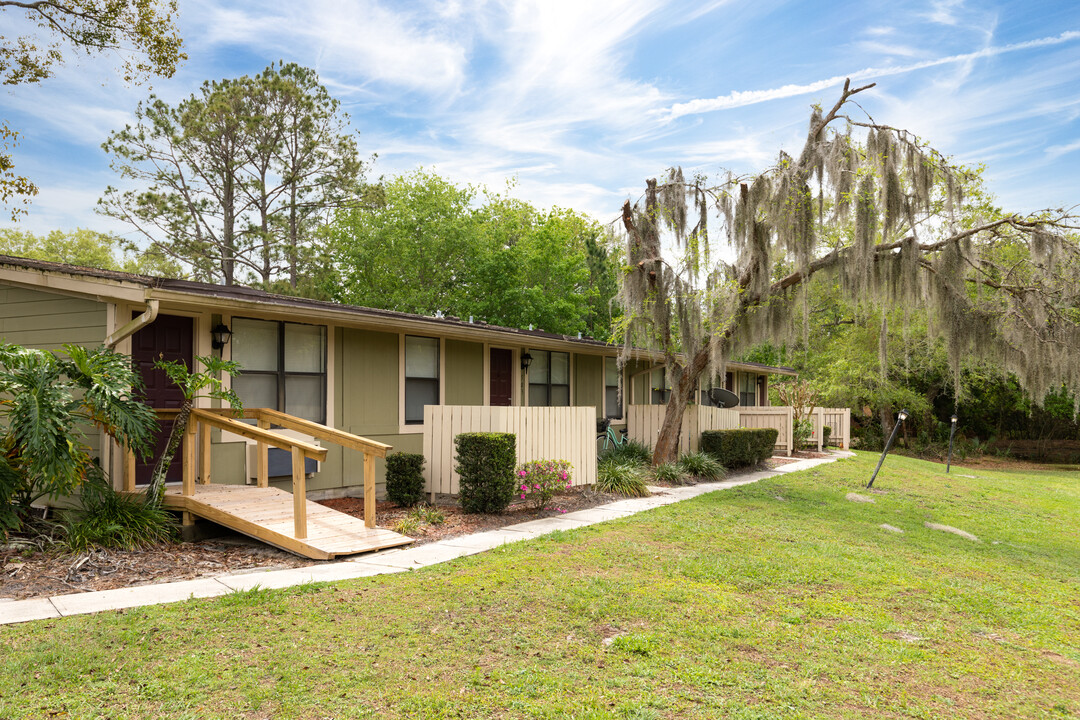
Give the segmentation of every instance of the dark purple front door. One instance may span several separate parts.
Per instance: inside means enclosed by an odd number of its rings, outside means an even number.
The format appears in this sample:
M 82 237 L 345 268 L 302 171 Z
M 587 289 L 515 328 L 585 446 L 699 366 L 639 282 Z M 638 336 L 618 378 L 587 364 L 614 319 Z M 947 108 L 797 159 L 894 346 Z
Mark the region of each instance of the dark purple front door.
M 164 371 L 154 367 L 154 363 L 159 359 L 182 361 L 191 369 L 193 360 L 193 318 L 165 315 L 159 315 L 153 323 L 141 329 L 132 336 L 132 359 L 143 375 L 145 397 L 148 404 L 155 408 L 179 408 L 184 400 L 179 388 L 169 380 Z M 164 452 L 173 422 L 163 420 L 154 453 L 149 462 L 136 458 L 136 484 L 148 484 L 156 460 Z M 165 480 L 179 482 L 182 478 L 182 455 L 177 453 Z
M 513 350 L 498 348 L 490 348 L 490 386 L 489 401 L 491 406 L 510 406 L 512 402 L 513 368 Z

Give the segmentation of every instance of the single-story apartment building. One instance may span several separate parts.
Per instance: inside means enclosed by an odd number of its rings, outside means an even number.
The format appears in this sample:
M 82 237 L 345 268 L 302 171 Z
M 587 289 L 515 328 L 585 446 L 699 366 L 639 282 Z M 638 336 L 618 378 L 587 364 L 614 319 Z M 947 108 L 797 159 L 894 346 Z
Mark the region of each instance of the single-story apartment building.
M 668 391 L 661 358 L 640 352 L 620 370 L 616 361 L 619 348 L 594 339 L 497 326 L 454 317 L 429 317 L 280 295 L 247 288 L 159 278 L 0 255 L 0 341 L 34 348 L 55 349 L 66 343 L 95 346 L 103 343 L 131 356 L 144 373 L 147 401 L 156 408 L 176 408 L 182 398 L 153 364 L 159 358 L 182 360 L 191 366 L 196 356 L 218 354 L 241 364 L 241 374 L 228 381 L 247 406 L 274 409 L 393 446 L 395 451 L 423 452 L 424 406 L 534 407 L 591 406 L 597 417 L 625 426 L 628 404 L 664 404 Z M 213 430 L 211 451 L 215 483 L 248 483 L 253 481 L 251 442 L 225 431 Z M 362 469 L 349 461 L 338 446 L 329 446 L 326 460 L 315 468 L 306 486 L 312 495 L 352 494 L 362 487 Z M 767 405 L 770 375 L 796 375 L 793 369 L 746 363 L 729 363 L 722 383 L 748 406 Z M 95 449 L 119 489 L 124 465 L 121 451 L 97 438 Z M 149 466 L 136 467 L 137 482 L 148 480 Z M 381 485 L 384 470 L 380 459 L 376 471 Z M 287 487 L 289 469 L 277 474 Z M 214 406 L 209 400 L 199 400 L 199 407 Z M 705 387 L 700 402 L 710 402 Z M 169 479 L 179 480 L 178 466 Z

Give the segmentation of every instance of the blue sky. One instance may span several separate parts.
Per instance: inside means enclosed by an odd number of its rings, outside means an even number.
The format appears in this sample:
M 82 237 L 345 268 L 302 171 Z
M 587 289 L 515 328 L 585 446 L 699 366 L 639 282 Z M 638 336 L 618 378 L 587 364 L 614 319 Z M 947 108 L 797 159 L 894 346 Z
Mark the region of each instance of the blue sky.
M 319 1 L 282 3 L 180 0 L 180 26 L 190 58 L 172 80 L 153 82 L 153 92 L 173 103 L 192 93 L 205 80 L 256 73 L 280 58 L 313 67 L 350 115 L 362 152 L 379 154 L 371 176 L 400 174 L 424 165 L 459 182 L 499 187 L 516 177 L 515 195 L 541 206 L 571 207 L 610 222 L 626 197 L 638 198 L 645 179 L 676 163 L 693 172 L 754 172 L 770 165 L 779 149 L 799 149 L 811 103 L 832 104 L 846 76 L 879 85 L 859 98 L 862 108 L 880 122 L 907 128 L 962 163 L 986 163 L 989 186 L 1006 208 L 1022 211 L 1080 203 L 1080 3 L 954 0 L 829 2 L 633 0 L 556 0 L 484 2 Z M 150 92 L 146 86 L 128 87 L 114 74 L 115 57 L 72 62 L 45 84 L 4 89 L 2 115 L 24 136 L 15 152 L 16 168 L 36 181 L 42 189 L 20 227 L 38 232 L 82 226 L 125 233 L 122 223 L 96 215 L 93 207 L 107 185 L 118 183 L 100 146 L 109 132 L 131 121 L 136 104 Z

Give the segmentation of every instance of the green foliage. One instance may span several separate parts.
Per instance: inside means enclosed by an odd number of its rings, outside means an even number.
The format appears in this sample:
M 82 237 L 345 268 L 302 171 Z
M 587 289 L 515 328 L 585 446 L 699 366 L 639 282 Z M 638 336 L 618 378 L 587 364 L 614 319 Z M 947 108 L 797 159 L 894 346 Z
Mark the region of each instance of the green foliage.
M 195 360 L 203 366 L 203 371 L 190 371 L 184 362 L 160 360 L 155 362 L 155 367 L 162 369 L 170 380 L 179 388 L 184 399 L 173 424 L 165 451 L 156 464 L 145 492 L 147 503 L 159 504 L 163 495 L 165 478 L 169 468 L 181 444 L 195 399 L 201 397 L 213 399 L 228 403 L 238 414 L 242 409 L 242 401 L 231 388 L 225 388 L 222 381 L 222 374 L 236 376 L 240 370 L 239 363 L 223 360 L 215 356 L 196 356 Z
M 793 442 L 796 449 L 804 449 L 808 444 L 809 439 L 813 433 L 813 420 L 809 418 L 794 419 L 792 431 L 793 437 Z
M 444 178 L 422 170 L 383 182 L 367 203 L 340 211 L 326 234 L 336 249 L 336 261 L 343 275 L 329 290 L 338 302 L 430 315 L 440 313 L 513 327 L 536 326 L 549 331 L 570 334 L 580 332 L 606 339 L 611 329 L 611 302 L 615 289 L 617 264 L 596 223 L 579 213 L 558 209 L 544 212 L 527 203 L 470 186 L 459 186 Z
M 725 470 L 722 464 L 713 457 L 703 452 L 684 453 L 679 459 L 679 464 L 683 471 L 689 475 L 705 481 L 717 480 L 724 476 Z
M 395 522 L 390 528 L 395 532 L 402 535 L 413 535 L 421 528 L 422 522 L 418 517 L 408 514 Z
M 534 508 L 543 510 L 559 490 L 569 489 L 572 482 L 572 464 L 565 460 L 540 460 L 527 462 L 517 468 L 515 477 L 516 491 L 522 500 L 528 498 Z
M 706 431 L 702 433 L 700 445 L 701 451 L 715 458 L 727 468 L 737 468 L 756 465 L 770 458 L 779 432 L 774 428 L 741 428 L 737 429 Z
M 172 106 L 153 95 L 135 110 L 136 124 L 112 133 L 102 147 L 113 156 L 112 166 L 132 189 L 107 188 L 98 211 L 132 224 L 155 251 L 178 262 L 197 280 L 235 284 L 254 284 L 264 289 L 314 295 L 322 293 L 334 271 L 323 242 L 315 240 L 316 229 L 327 210 L 354 202 L 364 170 L 346 116 L 312 70 L 291 63 L 272 65 L 256 76 L 205 82 L 199 92 Z
M 91 349 L 65 344 L 63 351 L 53 352 L 0 344 L 0 486 L 0 526 L 11 529 L 19 524 L 19 518 L 35 500 L 45 496 L 54 497 L 74 492 L 94 466 L 85 432 L 93 425 L 141 455 L 149 451 L 157 423 L 153 412 L 136 397 L 142 383 L 129 358 L 102 347 Z
M 676 485 L 683 485 L 690 479 L 688 474 L 679 463 L 663 462 L 652 467 L 652 473 L 653 477 L 657 482 L 668 483 Z
M 643 443 L 628 439 L 623 443 L 603 450 L 598 457 L 602 461 L 608 460 L 618 462 L 646 466 L 651 465 L 652 449 Z
M 386 495 L 388 500 L 400 506 L 407 507 L 414 506 L 423 501 L 424 489 L 423 466 L 426 458 L 421 454 L 407 453 L 392 453 L 386 457 Z
M 112 489 L 104 473 L 94 466 L 82 487 L 80 496 L 81 510 L 65 512 L 64 526 L 66 538 L 65 543 L 72 551 L 79 552 L 98 547 L 128 549 L 136 549 L 174 540 L 177 534 L 174 517 L 167 510 L 118 493 Z
M 182 271 L 178 264 L 151 250 L 142 251 L 117 236 L 80 228 L 73 231 L 52 231 L 44 236 L 8 228 L 0 230 L 0 254 L 70 264 L 79 266 L 121 271 L 165 277 L 181 277 Z
M 824 449 L 829 446 L 832 430 L 831 426 L 824 425 L 822 431 L 822 445 Z
M 459 500 L 462 509 L 468 513 L 501 513 L 508 507 L 512 499 L 515 487 L 516 437 L 513 433 L 463 433 L 455 437 L 457 471 L 460 477 Z
M 624 495 L 632 497 L 644 497 L 649 495 L 645 480 L 646 476 L 645 464 L 618 459 L 613 457 L 608 457 L 598 461 L 596 489 L 601 492 Z
M 432 525 L 443 525 L 446 521 L 446 513 L 435 506 L 421 503 L 410 510 L 409 515 L 416 518 L 424 523 Z

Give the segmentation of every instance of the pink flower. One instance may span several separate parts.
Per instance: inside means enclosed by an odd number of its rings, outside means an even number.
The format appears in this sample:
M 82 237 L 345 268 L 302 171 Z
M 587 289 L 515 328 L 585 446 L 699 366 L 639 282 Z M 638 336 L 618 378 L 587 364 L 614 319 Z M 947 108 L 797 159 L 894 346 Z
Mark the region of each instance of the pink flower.
M 526 497 L 524 493 L 523 492 L 520 496 L 521 499 L 524 499 Z
M 524 477 L 528 474 L 526 470 L 522 469 L 524 470 L 519 471 L 519 476 Z
M 523 491 L 527 490 L 527 486 L 526 485 L 522 485 L 520 489 Z

